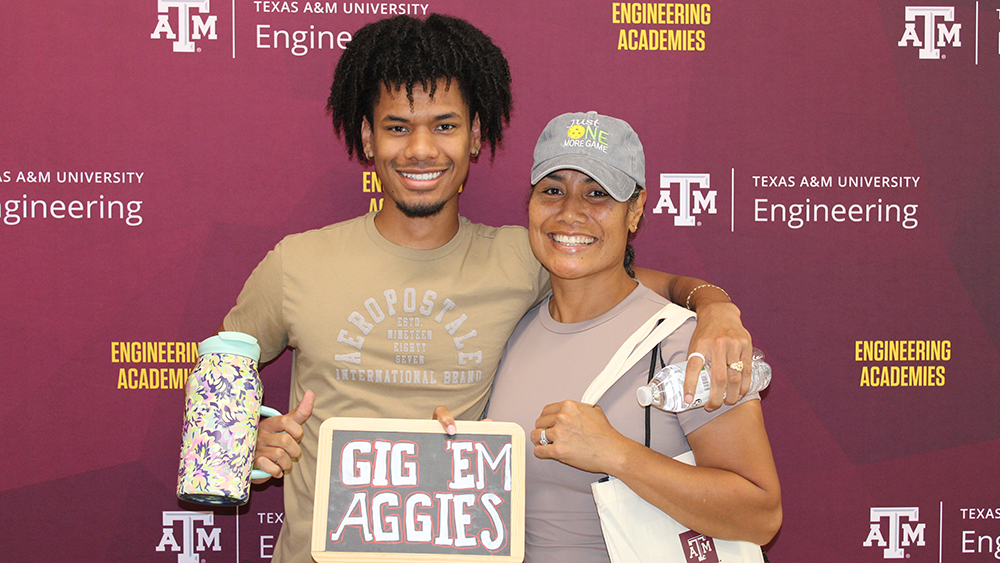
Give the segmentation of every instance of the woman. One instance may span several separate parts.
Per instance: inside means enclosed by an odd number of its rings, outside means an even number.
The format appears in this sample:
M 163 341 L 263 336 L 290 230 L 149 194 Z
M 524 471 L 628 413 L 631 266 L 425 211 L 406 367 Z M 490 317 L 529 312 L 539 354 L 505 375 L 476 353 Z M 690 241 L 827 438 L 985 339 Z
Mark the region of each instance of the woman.
M 630 276 L 631 248 L 626 252 L 628 238 L 638 227 L 646 198 L 642 145 L 626 122 L 592 113 L 560 115 L 547 125 L 536 145 L 529 205 L 529 235 L 533 253 L 551 274 L 553 295 L 526 315 L 510 338 L 494 384 L 489 410 L 491 419 L 517 422 L 529 432 L 535 456 L 526 456 L 526 561 L 609 561 L 590 485 L 605 475 L 616 477 L 643 498 L 691 530 L 719 539 L 744 540 L 762 545 L 770 541 L 781 524 L 780 489 L 756 394 L 712 412 L 701 409 L 678 414 L 652 410 L 651 448 L 644 447 L 645 413 L 635 400 L 635 389 L 647 381 L 651 357 L 640 360 L 592 406 L 576 401 L 627 337 L 665 305 L 665 301 Z M 665 363 L 681 362 L 695 324 L 691 318 L 659 345 Z M 698 466 L 690 466 L 671 458 L 692 449 Z

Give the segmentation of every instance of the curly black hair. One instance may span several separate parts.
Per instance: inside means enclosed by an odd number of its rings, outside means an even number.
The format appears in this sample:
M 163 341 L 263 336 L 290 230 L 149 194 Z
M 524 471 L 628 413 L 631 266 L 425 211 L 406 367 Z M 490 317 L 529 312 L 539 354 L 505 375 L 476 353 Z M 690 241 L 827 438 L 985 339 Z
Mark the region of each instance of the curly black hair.
M 408 16 L 398 16 L 373 22 L 359 29 L 347 46 L 336 67 L 327 108 L 338 136 L 343 132 L 349 156 L 356 152 L 359 159 L 365 157 L 361 131 L 362 117 L 372 123 L 374 106 L 378 99 L 381 84 L 388 90 L 405 87 L 408 99 L 413 103 L 413 86 L 420 85 L 433 97 L 439 79 L 445 79 L 446 89 L 456 82 L 472 117 L 479 116 L 482 139 L 491 147 L 491 159 L 502 140 L 503 128 L 509 122 L 512 105 L 511 78 L 508 64 L 500 48 L 484 33 L 464 20 L 439 14 L 431 14 L 424 21 Z

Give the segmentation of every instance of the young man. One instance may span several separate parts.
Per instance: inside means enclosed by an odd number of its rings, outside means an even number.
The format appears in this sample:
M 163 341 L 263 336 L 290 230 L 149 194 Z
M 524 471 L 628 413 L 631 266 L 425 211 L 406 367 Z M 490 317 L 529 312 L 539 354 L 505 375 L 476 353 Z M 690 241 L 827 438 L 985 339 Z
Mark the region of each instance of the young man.
M 258 264 L 222 326 L 257 337 L 266 363 L 290 346 L 294 351 L 290 404 L 298 406 L 290 414 L 261 423 L 255 465 L 277 477 L 285 475 L 285 522 L 275 550 L 275 561 L 310 562 L 310 536 L 317 437 L 320 423 L 330 416 L 428 418 L 436 406 L 445 404 L 458 419 L 480 419 L 505 342 L 520 318 L 549 291 L 547 274 L 533 257 L 524 228 L 475 225 L 459 215 L 459 191 L 484 142 L 495 151 L 511 112 L 510 75 L 503 53 L 481 31 L 461 20 L 433 14 L 423 21 L 403 16 L 379 21 L 359 29 L 337 64 L 328 107 L 338 134 L 343 132 L 348 151 L 375 165 L 385 197 L 382 211 L 284 239 Z M 692 279 L 644 271 L 644 282 L 683 303 L 687 300 L 710 322 L 697 350 L 731 362 L 750 354 L 749 336 L 739 323 L 739 312 L 717 288 Z M 728 401 L 735 401 L 740 385 L 740 372 L 721 368 L 722 380 L 732 379 Z M 715 346 L 716 337 L 735 333 L 738 337 Z M 721 404 L 721 385 L 715 405 Z

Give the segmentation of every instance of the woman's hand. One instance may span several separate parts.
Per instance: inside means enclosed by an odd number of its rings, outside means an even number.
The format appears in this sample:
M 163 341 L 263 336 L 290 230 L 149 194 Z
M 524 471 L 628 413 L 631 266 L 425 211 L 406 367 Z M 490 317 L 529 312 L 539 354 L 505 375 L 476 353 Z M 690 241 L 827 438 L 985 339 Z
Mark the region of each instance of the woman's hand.
M 726 301 L 716 301 L 698 305 L 697 310 L 697 324 L 688 350 L 689 354 L 684 387 L 686 403 L 692 402 L 699 372 L 707 359 L 711 364 L 711 387 L 710 396 L 705 406 L 706 411 L 713 411 L 724 403 L 733 405 L 748 392 L 751 380 L 752 346 L 751 336 L 741 322 L 739 309 L 733 303 Z M 731 369 L 730 365 L 742 360 L 742 370 Z
M 741 322 L 739 309 L 731 300 L 727 292 L 719 287 L 696 278 L 675 275 L 636 267 L 635 272 L 638 280 L 657 293 L 679 305 L 696 312 L 698 316 L 697 325 L 691 341 L 684 388 L 686 403 L 693 402 L 698 374 L 707 360 L 712 361 L 710 396 L 705 406 L 707 411 L 715 410 L 723 404 L 734 404 L 749 391 L 751 370 L 752 344 L 750 335 Z M 737 361 L 743 361 L 742 370 L 732 370 L 728 367 Z
M 545 406 L 536 422 L 536 427 L 530 434 L 531 441 L 535 444 L 534 455 L 541 459 L 553 459 L 582 470 L 597 473 L 616 474 L 618 464 L 626 462 L 629 450 L 640 445 L 620 434 L 610 423 L 600 407 L 569 400 Z M 541 440 L 543 431 L 545 440 Z

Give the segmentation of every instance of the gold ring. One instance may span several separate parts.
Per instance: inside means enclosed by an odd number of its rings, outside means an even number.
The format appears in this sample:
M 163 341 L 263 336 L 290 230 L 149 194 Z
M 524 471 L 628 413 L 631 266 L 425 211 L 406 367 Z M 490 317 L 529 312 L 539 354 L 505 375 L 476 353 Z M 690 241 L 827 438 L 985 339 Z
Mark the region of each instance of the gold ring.
M 728 368 L 737 371 L 742 371 L 743 369 L 743 362 L 744 361 L 740 360 L 733 363 L 729 364 Z

